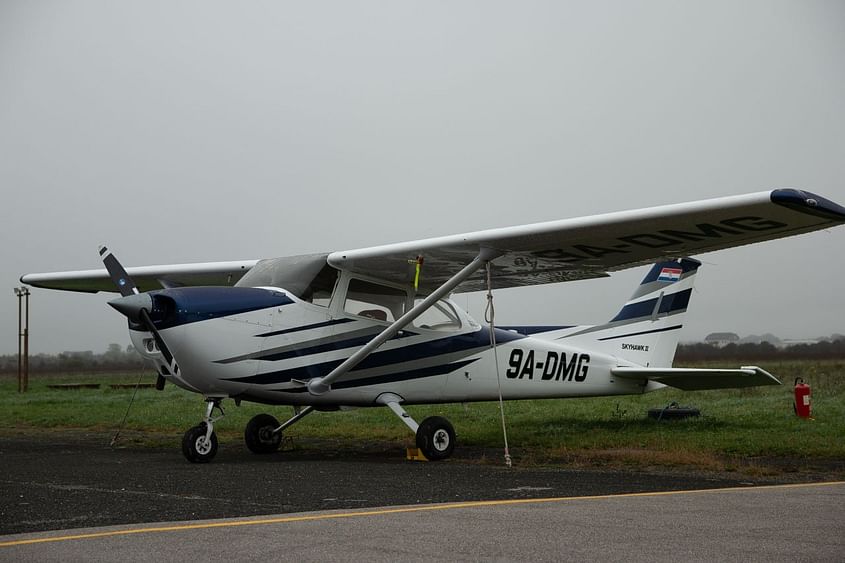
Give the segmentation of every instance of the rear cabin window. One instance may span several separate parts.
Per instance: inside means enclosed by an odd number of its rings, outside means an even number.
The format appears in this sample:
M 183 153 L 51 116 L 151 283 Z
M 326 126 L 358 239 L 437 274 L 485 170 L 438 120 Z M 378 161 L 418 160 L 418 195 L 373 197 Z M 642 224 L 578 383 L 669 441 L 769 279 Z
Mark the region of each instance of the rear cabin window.
M 350 280 L 344 305 L 344 311 L 350 314 L 382 321 L 393 322 L 404 313 L 408 297 L 407 293 L 403 290 L 354 278 Z

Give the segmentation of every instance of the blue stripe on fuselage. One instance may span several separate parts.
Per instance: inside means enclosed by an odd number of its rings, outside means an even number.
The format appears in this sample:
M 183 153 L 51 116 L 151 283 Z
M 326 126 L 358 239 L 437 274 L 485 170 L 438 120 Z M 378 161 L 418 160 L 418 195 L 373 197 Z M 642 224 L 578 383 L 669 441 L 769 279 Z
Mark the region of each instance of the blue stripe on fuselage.
M 421 343 L 398 347 L 394 349 L 371 354 L 349 373 L 363 370 L 440 356 L 457 352 L 465 352 L 469 355 L 490 345 L 490 330 L 483 327 L 477 331 Z M 324 377 L 345 360 L 341 359 L 301 367 L 263 373 L 252 376 L 225 378 L 230 381 L 263 385 L 285 383 L 295 380 L 306 380 L 316 377 Z M 497 343 L 500 344 L 525 338 L 521 335 L 497 329 L 496 334 Z
M 260 355 L 248 358 L 251 359 L 269 361 L 277 361 L 327 352 L 354 347 L 359 347 L 368 343 L 382 331 L 383 327 L 374 327 L 373 333 L 358 337 L 339 340 L 312 346 L 308 346 L 308 342 L 302 342 L 302 346 L 283 352 L 270 352 L 265 355 Z M 405 331 L 392 337 L 389 341 L 405 338 L 412 336 L 416 336 L 418 334 L 408 331 Z M 218 363 L 223 363 L 226 361 L 221 361 Z
M 638 336 L 657 333 L 664 332 L 672 331 L 681 329 L 684 325 L 677 325 L 644 331 L 619 335 L 611 336 L 609 337 L 599 338 L 598 341 L 605 341 L 624 338 L 628 338 Z
M 497 329 L 518 333 L 524 336 L 528 336 L 560 330 L 572 328 L 575 326 L 573 324 L 568 326 L 498 326 Z
M 345 318 L 341 318 L 313 324 L 309 325 L 303 325 L 291 328 L 269 332 L 255 335 L 255 337 L 269 337 L 303 331 L 319 328 L 323 328 L 336 325 L 355 321 L 353 319 Z
M 452 363 L 443 364 L 407 371 L 402 371 L 384 375 L 365 378 L 348 381 L 342 381 L 334 383 L 331 387 L 336 390 L 354 388 L 366 386 L 412 380 L 443 375 L 467 366 L 479 360 L 478 359 L 465 360 Z M 288 393 L 302 393 L 307 392 L 307 387 L 298 387 L 294 389 L 283 389 L 277 391 Z

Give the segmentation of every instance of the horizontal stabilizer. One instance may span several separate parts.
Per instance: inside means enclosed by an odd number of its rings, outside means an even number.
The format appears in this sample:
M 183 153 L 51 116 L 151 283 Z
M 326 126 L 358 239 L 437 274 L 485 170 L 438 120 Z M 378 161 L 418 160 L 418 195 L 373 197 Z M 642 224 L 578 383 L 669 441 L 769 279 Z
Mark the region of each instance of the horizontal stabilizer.
M 615 376 L 626 379 L 654 381 L 669 386 L 684 390 L 700 390 L 749 387 L 767 385 L 781 385 L 780 381 L 766 371 L 756 366 L 744 366 L 740 369 L 659 368 L 619 367 L 610 370 Z

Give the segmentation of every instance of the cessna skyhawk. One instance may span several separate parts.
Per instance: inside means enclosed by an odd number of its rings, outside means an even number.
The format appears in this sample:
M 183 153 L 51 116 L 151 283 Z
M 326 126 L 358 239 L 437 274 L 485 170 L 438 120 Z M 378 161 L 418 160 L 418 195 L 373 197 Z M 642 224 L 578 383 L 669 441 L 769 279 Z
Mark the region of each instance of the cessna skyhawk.
M 691 390 L 780 384 L 762 368 L 718 369 L 671 368 L 673 357 L 700 262 L 687 256 L 834 227 L 845 222 L 845 208 L 818 195 L 792 188 L 462 234 L 353 250 L 272 259 L 124 268 L 105 247 L 99 252 L 107 269 L 23 275 L 21 281 L 36 287 L 89 292 L 118 290 L 121 295 L 109 304 L 128 318 L 131 338 L 139 353 L 156 365 L 159 389 L 166 381 L 202 395 L 207 403 L 202 423 L 186 431 L 182 444 L 185 457 L 192 462 L 209 462 L 217 452 L 214 411 L 224 399 L 293 406 L 296 414 L 281 424 L 270 414 L 256 415 L 245 427 L 246 446 L 257 454 L 277 451 L 284 430 L 315 410 L 388 406 L 415 434 L 418 447 L 431 461 L 449 457 L 455 445 L 455 432 L 448 420 L 434 415 L 417 424 L 403 406 L 415 404 L 639 394 L 667 386 Z M 610 321 L 592 326 L 499 327 L 479 324 L 449 298 L 456 293 L 607 277 L 609 272 L 655 263 L 629 300 Z

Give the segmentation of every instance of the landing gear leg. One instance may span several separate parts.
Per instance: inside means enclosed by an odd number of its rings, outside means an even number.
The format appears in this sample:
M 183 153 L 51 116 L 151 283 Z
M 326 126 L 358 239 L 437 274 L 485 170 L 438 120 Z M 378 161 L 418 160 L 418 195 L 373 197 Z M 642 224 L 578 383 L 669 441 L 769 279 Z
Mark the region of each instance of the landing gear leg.
M 424 419 L 419 425 L 401 406 L 401 397 L 388 393 L 379 397 L 376 401 L 387 406 L 415 433 L 417 446 L 427 459 L 433 461 L 445 459 L 452 455 L 456 441 L 456 435 L 450 422 L 443 417 L 435 416 Z
M 214 429 L 214 422 L 222 418 L 225 414 L 220 404 L 223 398 L 218 397 L 208 397 L 205 417 L 202 423 L 189 429 L 183 436 L 182 447 L 183 454 L 187 460 L 193 463 L 208 463 L 215 457 L 218 447 L 218 441 Z M 220 415 L 216 417 L 212 416 L 215 408 L 220 411 Z

